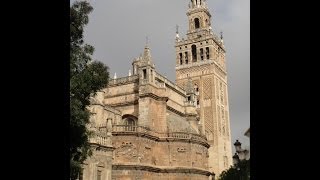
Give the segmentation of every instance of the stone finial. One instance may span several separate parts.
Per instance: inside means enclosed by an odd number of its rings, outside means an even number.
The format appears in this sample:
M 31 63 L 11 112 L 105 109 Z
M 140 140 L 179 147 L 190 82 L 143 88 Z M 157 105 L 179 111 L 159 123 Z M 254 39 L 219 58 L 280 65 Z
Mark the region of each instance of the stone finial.
M 179 27 L 180 26 L 176 25 L 176 38 L 175 36 L 176 41 L 179 41 L 180 40 L 179 33 Z
M 223 32 L 221 30 L 220 34 L 220 38 L 222 43 L 223 43 Z
M 117 79 L 117 76 L 115 71 L 114 78 L 115 79 Z
M 150 61 L 151 63 L 152 59 L 150 49 L 147 44 L 144 49 L 143 58 L 144 61 Z

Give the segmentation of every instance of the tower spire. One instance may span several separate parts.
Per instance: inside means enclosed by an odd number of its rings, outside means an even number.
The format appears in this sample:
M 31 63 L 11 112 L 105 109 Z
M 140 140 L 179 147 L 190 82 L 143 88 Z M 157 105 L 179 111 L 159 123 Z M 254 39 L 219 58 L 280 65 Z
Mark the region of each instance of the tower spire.
M 144 61 L 150 61 L 151 63 L 152 60 L 149 45 L 148 47 L 149 41 L 149 39 L 147 35 L 146 37 L 146 45 L 144 49 L 144 51 L 142 57 Z

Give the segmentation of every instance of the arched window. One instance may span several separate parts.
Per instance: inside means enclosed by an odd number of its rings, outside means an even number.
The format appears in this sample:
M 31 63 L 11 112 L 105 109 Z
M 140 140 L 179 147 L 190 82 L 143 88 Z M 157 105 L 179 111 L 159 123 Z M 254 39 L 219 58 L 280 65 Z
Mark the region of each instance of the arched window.
M 201 28 L 200 27 L 200 25 L 199 18 L 195 18 L 194 21 L 195 25 L 195 29 Z
M 123 118 L 124 126 L 124 130 L 127 131 L 136 131 L 137 122 L 137 118 L 135 116 L 129 115 L 124 115 Z

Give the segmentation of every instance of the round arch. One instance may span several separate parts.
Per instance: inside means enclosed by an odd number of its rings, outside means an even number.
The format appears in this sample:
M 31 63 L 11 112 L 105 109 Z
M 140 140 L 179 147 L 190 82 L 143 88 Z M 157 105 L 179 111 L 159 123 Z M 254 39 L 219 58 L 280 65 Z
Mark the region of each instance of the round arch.
M 137 117 L 130 114 L 126 114 L 122 116 L 123 124 L 125 128 L 125 131 L 134 131 L 136 130 L 137 122 L 138 118 Z

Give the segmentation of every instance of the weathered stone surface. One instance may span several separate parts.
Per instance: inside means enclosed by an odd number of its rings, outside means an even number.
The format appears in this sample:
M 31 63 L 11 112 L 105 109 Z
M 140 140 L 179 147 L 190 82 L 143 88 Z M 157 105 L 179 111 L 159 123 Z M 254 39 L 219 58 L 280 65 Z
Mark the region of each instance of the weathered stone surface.
M 99 175 L 104 180 L 162 179 L 181 180 L 191 179 L 204 180 L 213 178 L 231 165 L 231 149 L 229 111 L 225 59 L 225 51 L 223 43 L 212 31 L 210 24 L 211 15 L 204 3 L 196 5 L 202 0 L 192 2 L 188 11 L 189 27 L 187 40 L 176 38 L 176 83 L 172 82 L 157 72 L 154 65 L 149 47 L 145 46 L 143 55 L 134 59 L 132 66 L 132 75 L 125 77 L 110 80 L 108 87 L 104 89 L 91 99 L 91 104 L 88 108 L 93 114 L 90 120 L 90 129 L 94 132 L 90 140 L 93 150 L 93 156 L 87 159 L 84 165 L 83 179 L 88 180 L 96 180 Z

